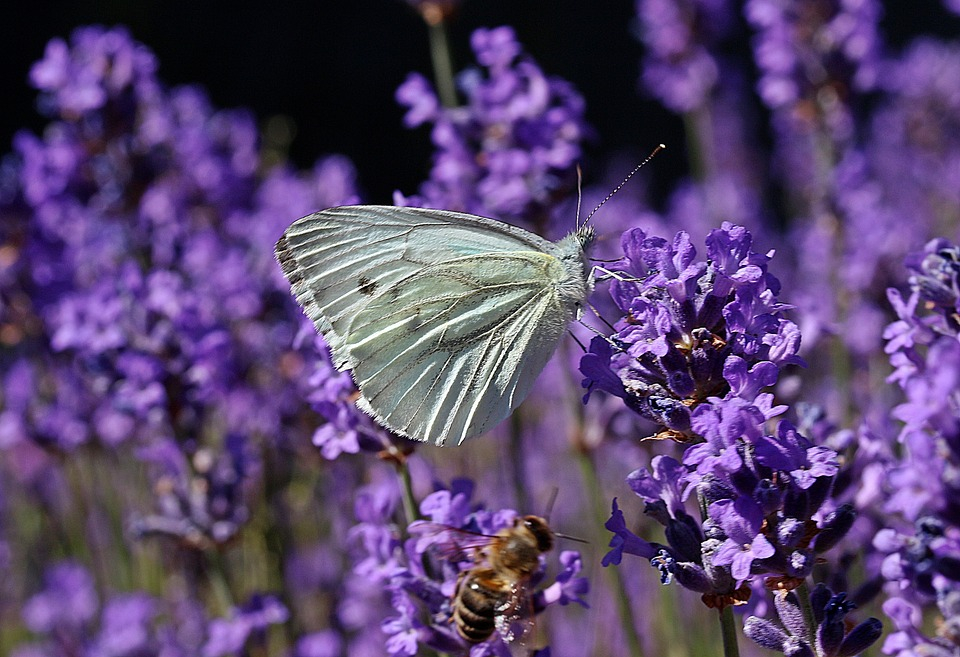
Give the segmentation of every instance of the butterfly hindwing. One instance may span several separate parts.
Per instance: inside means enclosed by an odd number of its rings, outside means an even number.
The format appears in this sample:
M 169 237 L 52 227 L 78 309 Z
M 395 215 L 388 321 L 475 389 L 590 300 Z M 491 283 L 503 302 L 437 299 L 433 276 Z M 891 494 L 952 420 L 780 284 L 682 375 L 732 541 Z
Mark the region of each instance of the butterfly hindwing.
M 383 290 L 350 322 L 345 344 L 355 361 L 354 375 L 368 408 L 380 422 L 398 432 L 443 444 L 449 437 L 460 443 L 464 438 L 486 430 L 506 417 L 527 393 L 556 346 L 569 319 L 551 283 L 560 273 L 554 257 L 545 254 L 526 251 L 462 257 L 431 265 Z M 523 356 L 522 366 L 516 361 Z

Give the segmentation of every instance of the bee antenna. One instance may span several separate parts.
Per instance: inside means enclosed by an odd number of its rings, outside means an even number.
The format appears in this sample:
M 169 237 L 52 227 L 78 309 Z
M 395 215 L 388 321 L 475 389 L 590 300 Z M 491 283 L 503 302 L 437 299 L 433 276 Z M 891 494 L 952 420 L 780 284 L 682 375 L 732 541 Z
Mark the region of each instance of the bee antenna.
M 645 165 L 658 153 L 667 147 L 663 144 L 658 144 L 656 148 L 638 165 L 625 177 L 623 181 L 606 196 L 589 214 L 583 223 L 586 225 L 595 213 L 611 198 Z M 579 207 L 578 209 L 578 218 L 579 216 Z
M 585 544 L 589 544 L 589 541 L 573 536 L 556 532 L 554 532 L 554 536 L 560 538 L 577 542 Z
M 547 504 L 545 508 L 545 512 L 542 518 L 546 521 L 549 521 L 549 517 L 552 512 L 553 507 L 556 501 L 558 495 L 559 489 L 558 487 L 554 486 Z

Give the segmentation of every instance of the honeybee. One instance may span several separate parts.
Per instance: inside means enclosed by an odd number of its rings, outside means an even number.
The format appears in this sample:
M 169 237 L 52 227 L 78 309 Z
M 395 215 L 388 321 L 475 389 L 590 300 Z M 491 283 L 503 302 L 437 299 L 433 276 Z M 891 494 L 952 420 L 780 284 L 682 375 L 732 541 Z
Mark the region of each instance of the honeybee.
M 511 625 L 525 615 L 532 617 L 532 598 L 528 588 L 531 578 L 540 567 L 539 556 L 553 548 L 555 534 L 542 517 L 531 515 L 515 518 L 513 524 L 488 537 L 488 543 L 476 553 L 476 565 L 460 574 L 452 601 L 453 621 L 459 636 L 469 643 L 479 643 L 489 639 L 496 629 L 506 642 L 515 639 Z

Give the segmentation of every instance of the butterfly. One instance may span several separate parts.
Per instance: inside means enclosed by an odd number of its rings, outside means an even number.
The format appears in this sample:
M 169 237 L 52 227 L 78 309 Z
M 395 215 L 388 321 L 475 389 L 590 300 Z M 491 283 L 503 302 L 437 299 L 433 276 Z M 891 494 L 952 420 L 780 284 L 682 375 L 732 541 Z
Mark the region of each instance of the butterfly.
M 369 205 L 335 207 L 303 217 L 292 224 L 277 242 L 275 253 L 295 297 L 330 347 L 337 370 L 350 370 L 361 395 L 356 405 L 394 433 L 416 440 L 458 444 L 497 425 L 521 403 L 554 352 L 570 321 L 577 319 L 594 283 L 586 253 L 595 239 L 595 229 L 586 225 L 555 243 L 520 228 L 480 216 L 443 210 Z

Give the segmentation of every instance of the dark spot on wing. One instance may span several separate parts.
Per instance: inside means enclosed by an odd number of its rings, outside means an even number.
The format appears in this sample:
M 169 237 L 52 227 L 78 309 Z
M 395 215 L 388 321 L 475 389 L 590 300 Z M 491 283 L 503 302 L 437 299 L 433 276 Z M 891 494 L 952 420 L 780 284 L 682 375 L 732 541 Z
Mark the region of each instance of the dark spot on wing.
M 361 275 L 358 280 L 358 289 L 360 293 L 367 296 L 371 296 L 375 293 L 378 286 L 377 282 L 365 276 Z

